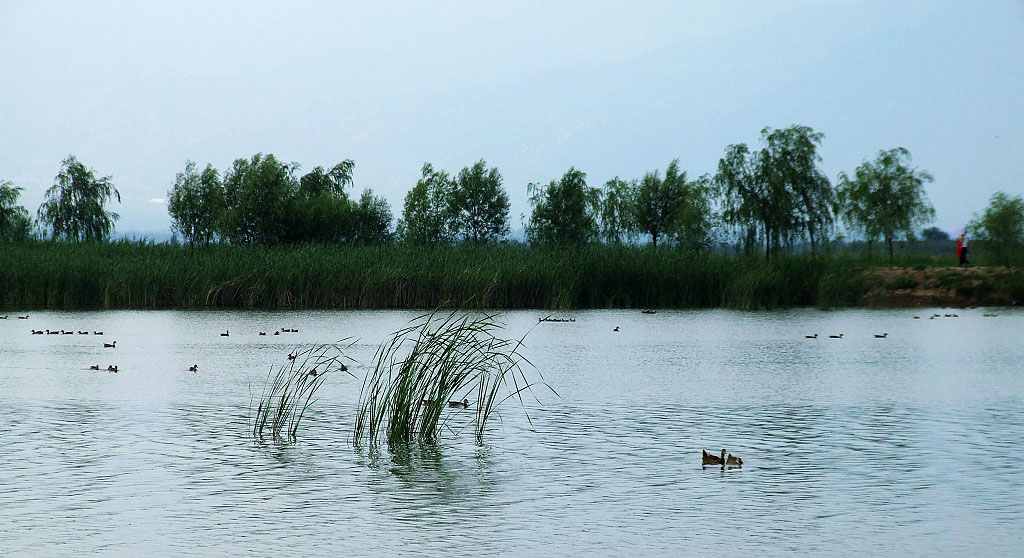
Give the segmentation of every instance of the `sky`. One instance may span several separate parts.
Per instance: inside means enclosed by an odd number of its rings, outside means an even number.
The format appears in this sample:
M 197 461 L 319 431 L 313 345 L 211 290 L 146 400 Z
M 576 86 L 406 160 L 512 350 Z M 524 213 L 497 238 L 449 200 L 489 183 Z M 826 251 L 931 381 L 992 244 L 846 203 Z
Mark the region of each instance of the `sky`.
M 380 2 L 45 2 L 0 0 L 0 177 L 24 189 L 21 202 L 34 214 L 69 153 L 103 176 L 111 176 L 122 197 L 118 232 L 167 233 L 170 223 L 164 199 L 188 159 L 224 171 L 233 160 L 262 152 L 299 164 L 304 171 L 354 159 L 354 195 L 368 187 L 389 200 L 396 218 L 425 161 L 452 173 L 481 159 L 499 168 L 510 197 L 513 229 L 528 215 L 527 184 L 555 180 L 573 165 L 587 173 L 591 187 L 615 177 L 637 178 L 678 158 L 690 177 L 713 173 L 728 144 L 745 143 L 757 149 L 762 128 L 806 125 L 823 134 L 821 167 L 832 180 L 885 149 L 907 147 L 914 166 L 935 176 L 925 190 L 936 211 L 935 225 L 951 231 L 984 209 L 994 191 L 1024 195 L 1024 1 L 928 1 L 650 2 L 554 1 Z

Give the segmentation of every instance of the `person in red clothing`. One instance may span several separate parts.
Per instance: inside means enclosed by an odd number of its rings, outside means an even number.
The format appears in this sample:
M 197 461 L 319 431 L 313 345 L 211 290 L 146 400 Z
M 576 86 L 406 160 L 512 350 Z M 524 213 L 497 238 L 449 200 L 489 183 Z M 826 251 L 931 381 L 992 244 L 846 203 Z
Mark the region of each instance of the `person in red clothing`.
M 967 259 L 968 249 L 967 244 L 966 231 L 956 239 L 956 252 L 960 265 L 970 264 Z

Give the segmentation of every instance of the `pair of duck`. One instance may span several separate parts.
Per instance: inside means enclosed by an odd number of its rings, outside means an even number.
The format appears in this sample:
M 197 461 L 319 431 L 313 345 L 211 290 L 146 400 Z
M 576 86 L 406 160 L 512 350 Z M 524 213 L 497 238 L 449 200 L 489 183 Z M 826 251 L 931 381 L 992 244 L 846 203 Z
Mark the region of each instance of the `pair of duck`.
M 118 372 L 118 366 L 116 365 L 109 365 L 106 369 L 107 371 L 114 372 Z M 90 370 L 99 370 L 101 369 L 99 365 L 92 365 L 91 367 L 90 365 Z
M 448 407 L 453 408 L 458 408 L 467 409 L 470 405 L 468 398 L 461 401 L 448 401 Z M 421 400 L 421 405 L 429 405 L 433 404 L 433 401 L 428 399 Z
M 717 456 L 706 451 L 707 450 L 702 450 L 702 468 L 710 465 L 712 466 L 719 465 L 723 469 L 727 467 L 741 467 L 743 463 L 742 459 L 731 454 L 727 454 L 726 450 L 723 448 L 720 456 Z

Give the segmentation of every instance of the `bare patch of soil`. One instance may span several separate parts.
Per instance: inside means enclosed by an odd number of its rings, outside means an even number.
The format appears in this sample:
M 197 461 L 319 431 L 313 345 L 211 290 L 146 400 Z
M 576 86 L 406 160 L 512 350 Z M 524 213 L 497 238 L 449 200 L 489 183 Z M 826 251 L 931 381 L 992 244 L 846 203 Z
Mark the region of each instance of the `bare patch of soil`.
M 924 306 L 1016 305 L 1020 303 L 1013 295 L 1011 285 L 1022 281 L 1022 269 L 1006 267 L 969 267 L 942 267 L 914 268 L 884 267 L 865 270 L 866 278 L 871 287 L 864 297 L 863 302 L 868 305 L 897 306 L 907 307 Z

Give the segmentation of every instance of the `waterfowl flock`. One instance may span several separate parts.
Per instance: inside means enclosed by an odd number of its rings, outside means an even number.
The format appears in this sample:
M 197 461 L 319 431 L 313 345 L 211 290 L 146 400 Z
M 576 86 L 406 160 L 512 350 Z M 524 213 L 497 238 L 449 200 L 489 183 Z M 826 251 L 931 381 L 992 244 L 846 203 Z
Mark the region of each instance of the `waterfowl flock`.
M 30 328 L 30 335 L 91 335 L 88 329 L 40 329 Z M 116 373 L 120 371 L 119 365 L 111 364 L 104 368 L 100 364 L 88 365 L 88 370 L 98 371 L 103 370 Z M 275 336 L 284 333 L 299 333 L 299 328 L 283 327 L 273 332 Z M 117 340 L 102 343 L 102 347 L 106 349 L 117 349 Z M 95 336 L 104 336 L 104 330 L 93 330 L 91 334 Z M 188 367 L 189 372 L 198 372 L 198 364 L 194 364 Z M 228 329 L 218 334 L 222 337 L 227 337 L 231 334 Z M 27 320 L 31 315 L 16 315 L 17 319 Z M 289 353 L 288 360 L 295 360 L 297 354 Z M 258 336 L 267 336 L 267 331 L 259 330 Z M 347 371 L 348 367 L 344 364 L 340 364 L 340 370 Z M 10 319 L 10 315 L 1 315 L 0 320 Z M 318 373 L 314 368 L 311 375 L 315 377 Z
M 954 312 L 950 312 L 946 313 L 934 313 L 926 317 L 930 320 L 946 318 L 960 318 L 959 314 Z M 873 338 L 878 339 L 888 339 L 888 332 L 884 332 L 880 333 L 873 333 Z M 844 334 L 842 333 L 828 335 L 828 338 L 833 339 L 844 339 Z M 819 334 L 815 333 L 804 335 L 805 339 L 817 339 Z M 986 312 L 979 315 L 982 317 L 995 317 L 999 314 Z M 913 315 L 911 319 L 918 320 L 923 319 L 920 315 Z M 973 309 L 978 307 L 972 307 L 968 309 Z

